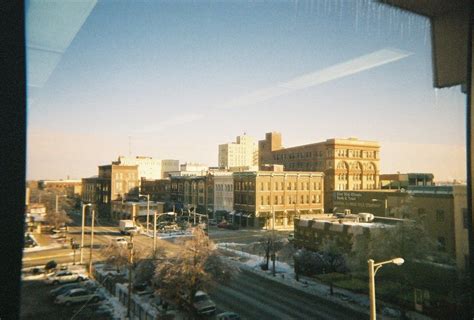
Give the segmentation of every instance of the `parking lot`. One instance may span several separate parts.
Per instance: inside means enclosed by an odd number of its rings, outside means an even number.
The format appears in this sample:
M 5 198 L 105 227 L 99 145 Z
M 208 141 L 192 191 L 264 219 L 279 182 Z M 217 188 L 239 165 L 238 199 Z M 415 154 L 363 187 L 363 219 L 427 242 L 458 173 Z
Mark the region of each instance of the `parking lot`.
M 41 319 L 48 319 L 55 320 L 70 319 L 74 314 L 73 310 L 78 309 L 75 307 L 69 307 L 55 305 L 49 295 L 50 290 L 54 289 L 54 286 L 45 284 L 42 280 L 28 280 L 22 282 L 22 289 L 21 312 L 20 319 L 30 319 L 34 320 Z M 85 318 L 78 317 L 74 319 L 83 319 Z

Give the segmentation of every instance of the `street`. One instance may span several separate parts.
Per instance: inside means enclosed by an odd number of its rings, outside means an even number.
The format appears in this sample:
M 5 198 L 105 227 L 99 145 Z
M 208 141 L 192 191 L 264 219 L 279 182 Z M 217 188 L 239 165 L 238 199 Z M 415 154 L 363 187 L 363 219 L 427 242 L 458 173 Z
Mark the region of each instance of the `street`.
M 259 276 L 247 271 L 242 270 L 232 282 L 219 286 L 209 294 L 216 303 L 219 312 L 232 311 L 239 313 L 245 319 L 361 319 L 365 317 L 314 296 Z M 23 260 L 23 267 L 38 266 L 43 266 L 47 261 L 54 260 L 59 263 L 69 263 L 73 261 L 73 251 L 70 247 L 70 237 L 79 244 L 81 237 L 80 217 L 73 215 L 74 221 L 73 225 L 69 227 L 68 238 L 64 243 L 65 247 L 25 253 Z M 263 237 L 267 231 L 263 230 L 229 230 L 213 227 L 209 228 L 209 236 L 217 243 L 251 243 L 257 241 Z M 120 233 L 117 225 L 97 223 L 94 229 L 94 241 L 93 262 L 103 260 L 100 249 L 118 237 L 123 237 Z M 133 238 L 135 249 L 143 253 L 151 252 L 153 245 L 153 238 L 143 235 L 138 235 Z M 172 251 L 176 246 L 175 239 L 157 239 L 157 247 Z M 84 256 L 84 263 L 89 263 L 90 228 L 86 226 Z M 278 238 L 287 237 L 288 232 L 276 232 Z M 80 250 L 76 250 L 75 262 L 79 264 Z M 42 290 L 28 284 L 28 290 Z M 53 243 L 57 241 L 49 236 L 44 236 Z
M 213 299 L 219 307 L 225 310 L 237 312 L 245 319 L 358 319 L 366 319 L 367 315 L 360 315 L 324 300 L 298 290 L 267 279 L 256 275 L 248 271 L 242 270 L 236 279 L 225 285 L 220 286 L 211 294 Z

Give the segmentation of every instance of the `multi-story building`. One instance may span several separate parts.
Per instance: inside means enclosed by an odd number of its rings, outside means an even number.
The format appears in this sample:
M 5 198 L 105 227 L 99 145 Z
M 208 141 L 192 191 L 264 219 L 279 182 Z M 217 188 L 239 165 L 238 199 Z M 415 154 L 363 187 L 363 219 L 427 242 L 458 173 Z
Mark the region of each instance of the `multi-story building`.
M 195 163 L 185 163 L 180 165 L 180 170 L 178 171 L 168 172 L 168 176 L 172 177 L 183 176 L 202 176 L 206 175 L 209 171 L 209 167 L 203 164 Z
M 119 156 L 118 161 L 112 163 L 114 164 L 127 166 L 134 165 L 138 166 L 138 179 L 144 178 L 150 180 L 166 178 L 168 172 L 175 171 L 179 170 L 179 160 L 163 160 L 145 156 L 129 157 Z
M 430 173 L 398 173 L 394 174 L 380 174 L 380 184 L 382 189 L 405 189 L 409 186 L 431 186 L 435 185 L 434 180 L 434 175 Z
M 142 219 L 147 217 L 149 208 L 149 221 L 153 221 L 153 215 L 155 211 L 158 214 L 162 214 L 164 211 L 164 203 L 160 202 L 150 201 L 150 204 L 146 201 L 135 202 L 129 201 L 116 201 L 111 201 L 111 212 L 112 218 L 117 220 L 124 219 L 138 219 L 142 222 L 147 220 Z
M 219 145 L 218 152 L 218 161 L 219 167 L 227 169 L 237 167 L 250 167 L 258 165 L 258 148 L 255 139 L 251 137 L 244 134 L 243 136 L 237 136 L 236 141 L 231 143 L 223 144 Z
M 165 159 L 163 159 L 161 164 L 162 174 L 161 178 L 163 179 L 169 177 L 169 173 L 171 172 L 175 172 L 180 170 L 179 160 Z
M 277 132 L 266 133 L 266 139 L 259 141 L 259 168 L 267 164 L 279 164 L 284 165 L 285 171 L 315 171 L 324 173 L 325 211 L 332 212 L 333 207 L 332 192 L 336 190 L 370 190 L 379 188 L 380 146 L 378 142 L 359 140 L 355 138 L 341 139 L 328 139 L 322 142 L 288 148 L 282 146 L 281 134 Z
M 213 200 L 214 204 L 213 211 L 225 211 L 230 212 L 233 210 L 234 200 L 234 187 L 233 174 L 230 172 L 220 172 L 213 174 Z
M 373 214 L 377 217 L 384 217 L 388 220 L 393 219 L 413 219 L 423 224 L 427 232 L 438 245 L 439 250 L 445 252 L 455 260 L 458 270 L 465 271 L 469 256 L 467 223 L 470 216 L 467 210 L 467 194 L 465 185 L 454 185 L 450 186 L 408 186 L 406 190 L 388 190 L 334 191 L 334 202 L 340 213 L 347 210 L 355 214 L 363 212 Z
M 258 227 L 273 227 L 273 220 L 275 228 L 292 228 L 294 219 L 297 216 L 323 212 L 324 204 L 323 196 L 324 192 L 323 173 L 319 172 L 295 172 L 275 171 L 277 168 L 272 171 L 240 172 L 233 173 L 234 181 L 234 209 L 236 213 L 235 217 L 240 217 L 240 224 Z
M 140 193 L 144 195 L 150 195 L 150 200 L 155 201 L 166 202 L 170 202 L 171 185 L 171 181 L 169 178 L 165 179 L 148 180 L 142 178 L 141 181 Z
M 80 196 L 82 192 L 82 180 L 77 180 L 68 179 L 66 180 L 40 180 L 38 183 L 38 188 L 42 190 L 49 191 L 53 191 L 58 194 L 64 194 L 70 197 Z
M 138 167 L 137 165 L 128 166 L 124 165 L 111 164 L 99 166 L 99 175 L 96 177 L 86 178 L 82 179 L 83 186 L 82 195 L 82 201 L 96 204 L 98 211 L 101 215 L 111 215 L 111 201 L 118 200 L 123 200 L 132 195 L 137 195 L 139 190 Z

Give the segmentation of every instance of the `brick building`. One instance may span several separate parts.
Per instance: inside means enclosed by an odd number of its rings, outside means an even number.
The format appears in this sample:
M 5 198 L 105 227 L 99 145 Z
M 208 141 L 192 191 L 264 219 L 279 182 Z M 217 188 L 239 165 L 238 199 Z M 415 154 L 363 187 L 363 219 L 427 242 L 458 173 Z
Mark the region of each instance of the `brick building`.
M 301 171 L 324 172 L 324 198 L 326 212 L 332 212 L 333 207 L 332 192 L 336 190 L 370 190 L 379 188 L 380 146 L 378 142 L 359 140 L 355 138 L 343 139 L 329 139 L 323 142 L 287 148 L 283 147 L 280 133 L 276 132 L 266 133 L 266 139 L 259 141 L 259 163 L 260 169 L 267 164 L 279 164 L 284 165 L 284 171 Z
M 257 227 L 272 227 L 273 215 L 275 216 L 275 228 L 292 228 L 295 216 L 323 212 L 324 202 L 323 196 L 324 192 L 323 173 L 317 172 L 295 172 L 273 171 L 257 171 L 255 172 L 237 172 L 233 173 L 234 181 L 234 209 L 237 213 L 241 213 L 240 217 L 245 219 L 239 223 Z

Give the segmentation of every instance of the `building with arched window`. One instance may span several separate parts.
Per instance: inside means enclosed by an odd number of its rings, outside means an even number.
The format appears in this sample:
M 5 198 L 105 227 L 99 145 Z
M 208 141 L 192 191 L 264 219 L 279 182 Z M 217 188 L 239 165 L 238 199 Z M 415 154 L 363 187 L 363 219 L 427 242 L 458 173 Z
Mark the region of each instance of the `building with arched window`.
M 332 192 L 342 190 L 368 190 L 379 189 L 380 151 L 379 142 L 360 140 L 356 138 L 340 139 L 329 139 L 325 141 L 306 145 L 284 148 L 282 144 L 281 134 L 277 132 L 266 133 L 266 139 L 259 141 L 259 165 L 261 169 L 268 164 L 277 164 L 284 165 L 284 171 L 311 171 L 324 173 L 324 203 L 326 212 L 332 212 L 333 207 Z

